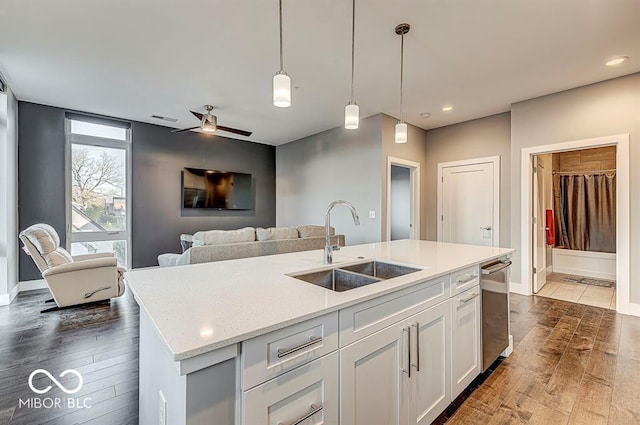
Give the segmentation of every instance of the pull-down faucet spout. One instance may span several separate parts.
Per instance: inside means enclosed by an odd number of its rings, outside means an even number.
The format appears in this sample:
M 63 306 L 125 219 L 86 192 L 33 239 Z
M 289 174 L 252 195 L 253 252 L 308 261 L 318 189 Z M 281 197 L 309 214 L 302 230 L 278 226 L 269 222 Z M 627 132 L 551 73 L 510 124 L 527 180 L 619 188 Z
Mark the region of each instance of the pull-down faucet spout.
M 329 205 L 326 212 L 325 219 L 325 232 L 324 263 L 327 264 L 332 264 L 332 254 L 334 250 L 339 250 L 340 248 L 339 244 L 333 245 L 331 244 L 330 225 L 330 215 L 331 211 L 335 206 L 340 205 L 346 206 L 350 211 L 352 215 L 355 225 L 358 226 L 360 225 L 359 217 L 355 208 L 350 202 L 342 200 L 336 200 Z

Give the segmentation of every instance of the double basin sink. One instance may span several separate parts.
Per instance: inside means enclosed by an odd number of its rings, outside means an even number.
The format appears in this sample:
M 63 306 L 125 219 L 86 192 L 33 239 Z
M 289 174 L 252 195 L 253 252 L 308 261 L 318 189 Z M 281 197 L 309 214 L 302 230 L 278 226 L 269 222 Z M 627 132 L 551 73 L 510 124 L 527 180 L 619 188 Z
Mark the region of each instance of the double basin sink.
M 297 279 L 338 292 L 342 292 L 364 286 L 412 273 L 420 271 L 423 269 L 375 260 L 360 263 L 342 266 L 337 266 L 331 269 L 288 275 Z

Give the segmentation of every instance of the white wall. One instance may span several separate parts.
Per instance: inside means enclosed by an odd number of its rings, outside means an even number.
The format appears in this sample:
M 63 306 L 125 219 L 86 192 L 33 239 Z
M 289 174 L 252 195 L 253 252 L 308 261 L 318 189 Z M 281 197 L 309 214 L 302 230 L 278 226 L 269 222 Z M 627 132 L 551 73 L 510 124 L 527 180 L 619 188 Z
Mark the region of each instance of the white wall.
M 359 129 L 354 131 L 339 127 L 276 147 L 276 226 L 296 226 L 308 224 L 324 225 L 324 216 L 328 204 L 335 200 L 340 199 L 352 202 L 358 211 L 361 219 L 361 225 L 356 227 L 349 212 L 343 207 L 336 207 L 332 213 L 332 225 L 336 227 L 336 232 L 345 235 L 347 245 L 381 241 L 381 169 L 381 147 L 382 115 L 378 114 L 361 120 Z M 369 219 L 369 211 L 375 211 L 376 215 L 374 219 Z
M 0 236 L 0 305 L 7 304 L 11 301 L 11 297 L 15 296 L 17 287 L 18 252 L 17 191 L 17 147 L 18 143 L 17 124 L 18 107 L 17 100 L 9 89 L 4 93 L 0 93 Z
M 391 240 L 410 239 L 411 209 L 411 193 L 410 170 L 409 168 L 392 165 L 391 168 Z
M 629 133 L 630 137 L 630 193 L 630 239 L 631 243 L 630 296 L 631 303 L 640 303 L 640 262 L 632 260 L 640 258 L 640 223 L 637 219 L 640 215 L 640 170 L 636 163 L 640 155 L 640 73 L 513 104 L 511 112 L 511 137 L 512 141 L 511 158 L 511 179 L 513 183 L 511 189 L 511 246 L 519 249 L 521 241 L 521 224 L 520 162 L 522 148 Z M 520 282 L 521 262 L 519 250 L 514 256 L 514 264 L 512 278 L 514 282 Z

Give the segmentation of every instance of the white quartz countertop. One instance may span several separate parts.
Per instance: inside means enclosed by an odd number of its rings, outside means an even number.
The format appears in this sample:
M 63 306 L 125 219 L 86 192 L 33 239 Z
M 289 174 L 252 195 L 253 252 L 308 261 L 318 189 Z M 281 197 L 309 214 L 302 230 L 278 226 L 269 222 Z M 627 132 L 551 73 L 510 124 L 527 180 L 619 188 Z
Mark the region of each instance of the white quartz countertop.
M 399 290 L 456 270 L 512 253 L 512 249 L 412 240 L 403 240 L 345 247 L 334 253 L 334 266 L 359 262 L 369 259 L 378 259 L 418 266 L 421 271 L 343 292 L 335 292 L 286 275 L 324 268 L 322 250 L 309 251 L 183 266 L 134 270 L 126 274 L 127 283 L 140 307 L 152 321 L 159 335 L 165 342 L 174 361 L 180 361 L 330 312 Z

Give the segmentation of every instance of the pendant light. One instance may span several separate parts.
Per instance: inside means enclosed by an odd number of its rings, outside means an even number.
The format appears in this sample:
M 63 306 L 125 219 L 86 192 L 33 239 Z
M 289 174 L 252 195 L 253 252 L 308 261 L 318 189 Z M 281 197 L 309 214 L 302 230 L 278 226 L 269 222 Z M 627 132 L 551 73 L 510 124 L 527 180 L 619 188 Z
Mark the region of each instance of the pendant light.
M 400 78 L 400 119 L 395 128 L 395 143 L 401 144 L 403 143 L 407 143 L 408 137 L 408 129 L 406 124 L 403 119 L 403 73 L 404 51 L 404 35 L 408 33 L 410 29 L 410 25 L 406 23 L 403 23 L 396 26 L 395 30 L 396 34 L 401 35 L 401 55 Z
M 277 107 L 289 107 L 291 104 L 291 79 L 283 69 L 283 42 L 282 19 L 282 0 L 279 0 L 279 38 L 280 60 L 280 68 L 273 78 L 273 104 Z
M 352 0 L 352 32 L 351 55 L 351 94 L 350 101 L 345 108 L 345 129 L 357 129 L 359 126 L 359 107 L 354 100 L 354 63 L 355 41 L 355 0 Z

